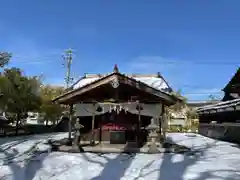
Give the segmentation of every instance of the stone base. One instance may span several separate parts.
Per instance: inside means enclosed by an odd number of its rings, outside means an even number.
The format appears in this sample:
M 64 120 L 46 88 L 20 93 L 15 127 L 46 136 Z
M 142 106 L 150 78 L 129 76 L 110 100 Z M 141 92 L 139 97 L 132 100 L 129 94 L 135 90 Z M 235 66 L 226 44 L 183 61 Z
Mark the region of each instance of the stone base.
M 168 142 L 163 143 L 151 141 L 152 142 L 147 142 L 143 147 L 139 147 L 136 143 L 118 144 L 114 144 L 104 143 L 98 143 L 97 142 L 95 146 L 90 145 L 90 143 L 80 144 L 78 146 L 74 145 L 69 146 L 67 145 L 63 145 L 66 143 L 59 143 L 59 141 L 52 141 L 51 143 L 47 143 L 52 146 L 52 151 L 70 152 L 75 153 L 85 152 L 102 153 L 145 153 L 149 154 L 160 153 L 174 153 L 172 152 L 179 153 L 185 153 L 191 151 L 189 148 L 172 143 L 166 143 Z
M 150 146 L 145 146 L 141 148 L 127 147 L 125 147 L 121 145 L 118 146 L 114 145 L 106 145 L 88 146 L 80 147 L 66 146 L 64 145 L 59 147 L 58 150 L 58 151 L 62 152 L 79 153 L 83 152 L 98 153 L 144 153 L 149 154 L 168 153 L 187 153 L 191 152 L 191 150 L 185 147 L 183 147 L 176 145 L 169 145 L 169 147 L 165 148 L 160 146 L 160 147 L 156 147 L 156 145 L 158 146 L 158 144 L 154 145 Z
M 148 146 L 148 152 L 151 153 L 159 153 L 159 151 L 160 145 L 159 145 L 155 143 L 150 143 Z

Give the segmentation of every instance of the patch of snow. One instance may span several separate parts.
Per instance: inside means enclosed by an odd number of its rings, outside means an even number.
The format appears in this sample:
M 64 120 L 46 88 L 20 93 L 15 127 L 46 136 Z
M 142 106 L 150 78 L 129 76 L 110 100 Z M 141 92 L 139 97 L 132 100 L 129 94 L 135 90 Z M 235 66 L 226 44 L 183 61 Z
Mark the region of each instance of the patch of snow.
M 184 134 L 178 133 L 171 133 L 167 135 L 168 140 L 198 150 L 201 154 L 193 156 L 180 154 L 167 153 L 163 154 L 134 154 L 130 155 L 124 154 L 100 154 L 88 153 L 76 154 L 56 152 L 50 153 L 45 152 L 32 154 L 28 152 L 34 147 L 44 150 L 50 148 L 43 143 L 50 138 L 59 139 L 63 137 L 67 137 L 67 133 L 54 134 L 36 135 L 23 138 L 10 138 L 6 141 L 0 138 L 0 180 L 4 179 L 23 180 L 43 180 L 47 179 L 52 180 L 102 180 L 145 180 L 205 180 L 209 179 L 220 180 L 226 179 L 231 180 L 240 180 L 240 150 L 236 145 L 229 143 L 215 140 L 198 135 L 194 135 L 189 133 Z M 14 156 L 12 162 L 6 162 L 9 154 Z
M 99 77 L 95 77 L 91 78 L 85 78 L 81 79 L 78 83 L 74 85 L 73 89 L 81 88 L 82 87 L 86 85 L 94 82 L 95 81 L 99 80 L 101 78 Z
M 149 86 L 154 88 L 158 90 L 165 90 L 170 88 L 166 82 L 160 77 L 133 77 L 126 75 L 129 77 L 134 79 L 138 81 L 140 81 L 148 85 Z M 84 78 L 77 82 L 78 83 L 74 85 L 73 88 L 74 89 L 80 88 L 87 85 L 92 83 L 100 79 L 102 77 L 87 77 L 89 78 Z

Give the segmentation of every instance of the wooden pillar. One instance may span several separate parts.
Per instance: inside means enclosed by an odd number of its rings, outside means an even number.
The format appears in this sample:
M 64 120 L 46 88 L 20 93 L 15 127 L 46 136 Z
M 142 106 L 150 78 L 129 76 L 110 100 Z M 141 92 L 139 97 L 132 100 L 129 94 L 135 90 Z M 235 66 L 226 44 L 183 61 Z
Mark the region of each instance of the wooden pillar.
M 138 117 L 137 130 L 137 134 L 136 138 L 138 138 L 136 140 L 138 145 L 140 142 L 140 135 L 141 121 L 141 108 L 142 108 L 139 102 L 140 101 L 137 101 L 137 105 L 136 108 L 138 112 Z
M 137 142 L 139 145 L 140 139 L 140 135 L 141 121 L 141 111 L 139 108 L 138 113 L 138 124 L 137 129 L 138 127 L 137 132 Z
M 167 122 L 165 121 L 167 121 L 166 117 L 165 106 L 166 105 L 162 104 L 162 120 L 161 125 L 162 123 L 161 127 L 162 125 L 162 133 L 164 141 L 166 137 L 166 127 L 165 127 Z
M 73 104 L 71 104 L 69 108 L 69 115 L 68 128 L 69 131 L 68 136 L 69 141 L 71 138 L 72 128 L 72 124 L 73 110 Z
M 159 123 L 158 121 L 159 127 L 159 133 L 161 137 L 162 134 L 162 125 L 163 117 L 164 107 L 162 106 L 164 106 L 162 102 L 161 105 L 161 111 L 160 118 L 158 118 Z
M 100 121 L 99 126 L 99 142 L 102 143 L 102 125 L 104 118 L 104 114 L 103 114 Z
M 94 134 L 95 120 L 95 113 L 96 109 L 95 106 L 95 102 L 93 105 L 93 110 L 92 121 L 92 125 L 91 132 L 92 130 L 91 135 L 91 144 L 92 144 L 96 143 L 94 141 Z

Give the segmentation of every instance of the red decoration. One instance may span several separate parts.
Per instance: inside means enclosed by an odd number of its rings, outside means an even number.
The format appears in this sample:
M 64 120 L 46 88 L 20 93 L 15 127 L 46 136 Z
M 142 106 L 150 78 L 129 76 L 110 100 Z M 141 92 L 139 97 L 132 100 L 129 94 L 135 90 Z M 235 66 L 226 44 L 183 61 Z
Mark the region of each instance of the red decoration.
M 128 125 L 123 125 L 111 123 L 107 123 L 109 124 L 106 124 L 102 126 L 102 130 L 113 130 L 124 131 L 131 128 L 128 127 Z

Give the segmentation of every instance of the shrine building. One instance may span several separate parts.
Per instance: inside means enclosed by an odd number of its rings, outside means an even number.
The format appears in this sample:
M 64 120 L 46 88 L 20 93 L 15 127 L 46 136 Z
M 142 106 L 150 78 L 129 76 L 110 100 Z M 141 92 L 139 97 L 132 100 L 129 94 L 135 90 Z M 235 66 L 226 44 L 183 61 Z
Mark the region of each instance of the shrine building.
M 80 119 L 80 123 L 85 127 L 81 129 L 82 140 L 91 140 L 99 142 L 106 142 L 118 144 L 124 144 L 128 142 L 144 142 L 148 136 L 148 133 L 145 128 L 153 121 L 159 128 L 159 133 L 160 135 L 164 124 L 167 124 L 164 114 L 165 107 L 175 104 L 178 98 L 172 94 L 172 89 L 164 78 L 159 73 L 147 75 L 141 74 L 126 74 L 120 73 L 117 66 L 115 65 L 113 72 L 108 74 L 86 74 L 75 83 L 72 86 L 69 91 L 53 100 L 54 102 L 62 104 L 69 105 L 72 107 L 73 117 Z M 70 116 L 70 120 L 75 119 Z

